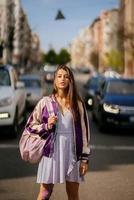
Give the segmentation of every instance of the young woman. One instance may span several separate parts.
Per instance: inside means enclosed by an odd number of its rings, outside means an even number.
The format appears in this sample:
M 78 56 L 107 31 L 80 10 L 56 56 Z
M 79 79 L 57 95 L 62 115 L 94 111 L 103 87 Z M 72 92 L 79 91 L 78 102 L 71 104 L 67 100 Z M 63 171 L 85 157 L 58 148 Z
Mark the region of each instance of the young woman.
M 43 155 L 39 163 L 37 177 L 37 183 L 40 183 L 40 191 L 37 200 L 42 200 L 49 199 L 51 195 L 53 188 L 54 184 L 59 183 L 66 183 L 66 190 L 69 200 L 79 200 L 79 183 L 84 180 L 84 176 L 88 169 L 88 161 L 90 152 L 89 143 L 89 123 L 86 110 L 84 104 L 78 94 L 76 88 L 73 74 L 69 68 L 64 65 L 60 65 L 57 69 L 54 76 L 54 86 L 52 95 L 44 97 L 38 103 L 30 117 L 26 125 L 26 128 L 29 132 L 41 135 L 44 134 L 43 137 L 46 141 L 44 149 Z

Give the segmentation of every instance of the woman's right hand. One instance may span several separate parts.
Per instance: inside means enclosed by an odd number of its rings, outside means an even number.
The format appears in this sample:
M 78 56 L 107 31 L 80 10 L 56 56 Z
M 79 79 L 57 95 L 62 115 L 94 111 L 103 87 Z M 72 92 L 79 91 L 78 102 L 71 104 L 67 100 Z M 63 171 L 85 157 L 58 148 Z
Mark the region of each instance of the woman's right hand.
M 57 116 L 55 115 L 51 116 L 48 118 L 48 129 L 52 129 L 55 124 L 56 124 L 57 120 Z

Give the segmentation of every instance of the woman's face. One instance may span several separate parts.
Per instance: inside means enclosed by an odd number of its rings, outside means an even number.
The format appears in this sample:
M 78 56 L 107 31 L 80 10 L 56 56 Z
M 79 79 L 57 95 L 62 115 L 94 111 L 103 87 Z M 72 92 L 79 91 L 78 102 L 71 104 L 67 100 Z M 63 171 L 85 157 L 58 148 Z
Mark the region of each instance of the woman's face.
M 69 83 L 69 75 L 65 70 L 61 69 L 57 71 L 55 78 L 55 84 L 58 90 L 59 89 L 66 89 L 68 87 Z

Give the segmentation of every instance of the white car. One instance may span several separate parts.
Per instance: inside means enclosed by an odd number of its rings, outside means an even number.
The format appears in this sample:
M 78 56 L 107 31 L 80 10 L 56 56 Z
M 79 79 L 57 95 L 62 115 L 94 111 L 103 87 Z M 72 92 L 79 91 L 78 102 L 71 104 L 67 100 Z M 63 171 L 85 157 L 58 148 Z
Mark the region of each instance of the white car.
M 26 100 L 27 102 L 27 108 L 31 107 L 35 107 L 35 106 L 40 99 L 45 95 L 46 95 L 46 91 L 45 82 L 43 81 L 43 77 L 41 75 L 35 74 L 23 74 L 25 75 L 21 75 L 19 78 L 20 81 L 24 82 L 26 90 L 27 96 Z
M 3 65 L 1 66 L 0 67 L 0 126 L 10 126 L 10 132 L 13 137 L 17 136 L 18 129 L 18 125 L 24 118 L 25 109 L 26 105 L 26 92 L 25 87 L 23 82 L 18 81 L 17 76 L 17 74 L 15 70 L 12 66 L 7 65 Z

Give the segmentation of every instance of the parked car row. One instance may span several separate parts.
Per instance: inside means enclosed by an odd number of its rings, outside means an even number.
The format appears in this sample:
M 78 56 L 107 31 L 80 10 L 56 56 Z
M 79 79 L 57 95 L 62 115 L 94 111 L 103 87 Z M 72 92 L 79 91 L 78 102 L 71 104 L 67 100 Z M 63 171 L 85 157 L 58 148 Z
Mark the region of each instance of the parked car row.
M 39 75 L 31 74 L 23 74 L 25 75 L 21 75 L 19 79 L 24 83 L 26 90 L 26 106 L 27 108 L 34 107 L 41 98 L 46 94 L 46 90 L 45 85 L 43 79 L 43 77 Z
M 115 127 L 130 128 L 134 128 L 134 79 L 127 79 L 119 77 L 117 78 L 102 77 L 98 76 L 99 77 L 92 77 L 92 78 L 88 87 L 88 91 L 87 93 L 88 98 L 85 99 L 86 105 L 92 110 L 92 114 L 93 118 L 97 122 L 100 129 L 100 130 L 104 130 L 105 128 L 114 126 Z
M 17 136 L 18 130 L 18 125 L 23 121 L 26 119 L 26 114 L 27 108 L 33 108 L 42 97 L 46 94 L 46 90 L 45 83 L 42 76 L 41 75 L 27 74 L 20 75 L 20 77 L 18 77 L 17 73 L 13 66 L 7 65 L 1 65 L 0 68 L 0 127 L 10 127 L 9 132 L 10 130 L 10 136 L 15 137 Z
M 94 96 L 96 92 L 97 91 L 100 84 L 103 79 L 103 77 L 99 75 L 95 75 L 97 76 L 93 76 L 93 77 L 88 79 L 88 80 L 84 85 L 85 94 L 84 99 L 85 103 L 87 107 L 87 108 L 92 109 L 93 107 L 94 102 L 93 101 Z
M 52 83 L 54 79 L 54 73 L 56 69 L 56 66 L 52 66 L 46 65 L 45 64 L 43 72 L 44 76 L 44 78 L 45 82 L 50 83 Z
M 26 99 L 26 92 L 24 87 L 24 83 L 19 81 L 15 69 L 11 66 L 7 65 L 3 65 L 1 66 L 0 67 L 0 126 L 10 126 L 10 132 L 12 136 L 16 136 L 17 134 L 18 129 L 18 125 L 21 121 L 24 116 L 25 118 Z

